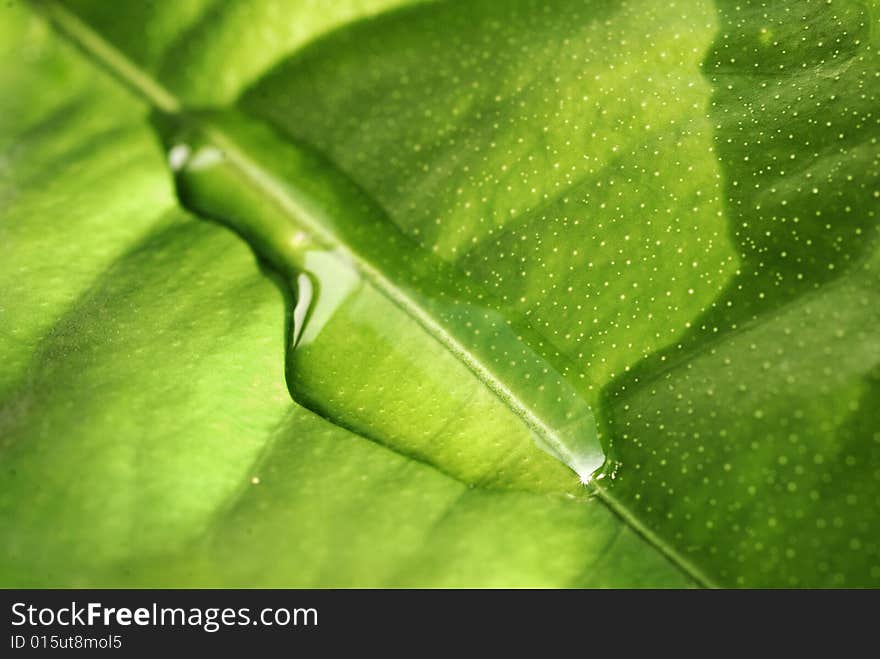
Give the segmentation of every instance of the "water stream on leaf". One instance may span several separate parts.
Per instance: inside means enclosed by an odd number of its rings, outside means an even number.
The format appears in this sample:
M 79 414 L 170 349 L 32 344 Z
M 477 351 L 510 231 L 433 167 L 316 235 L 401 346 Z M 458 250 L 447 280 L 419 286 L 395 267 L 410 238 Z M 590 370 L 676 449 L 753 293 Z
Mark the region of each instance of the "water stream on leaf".
M 155 123 L 164 139 L 181 202 L 196 214 L 217 220 L 241 235 L 292 292 L 286 370 L 289 391 L 296 401 L 343 426 L 383 441 L 382 414 L 366 414 L 350 401 L 352 392 L 339 393 L 349 404 L 328 400 L 337 384 L 333 373 L 313 373 L 307 355 L 322 343 L 358 350 L 358 335 L 389 333 L 388 344 L 394 350 L 396 326 L 382 327 L 400 312 L 464 365 L 527 426 L 539 447 L 572 469 L 585 484 L 598 475 L 605 460 L 591 408 L 541 351 L 547 349 L 544 340 L 528 328 L 508 322 L 494 298 L 404 235 L 375 203 L 346 176 L 309 149 L 279 138 L 270 128 L 235 112 L 155 116 Z M 395 387 L 405 386 L 419 396 L 418 372 L 390 372 Z M 430 355 L 402 344 L 407 358 L 420 369 L 432 369 Z M 424 420 L 429 425 L 456 423 L 455 418 Z M 420 453 L 428 457 L 444 448 L 435 446 Z M 326 384 L 324 395 L 315 395 L 314 388 Z M 363 395 L 368 404 L 375 396 L 375 391 Z M 345 362 L 333 366 L 345 370 Z M 474 444 L 486 440 L 475 436 Z

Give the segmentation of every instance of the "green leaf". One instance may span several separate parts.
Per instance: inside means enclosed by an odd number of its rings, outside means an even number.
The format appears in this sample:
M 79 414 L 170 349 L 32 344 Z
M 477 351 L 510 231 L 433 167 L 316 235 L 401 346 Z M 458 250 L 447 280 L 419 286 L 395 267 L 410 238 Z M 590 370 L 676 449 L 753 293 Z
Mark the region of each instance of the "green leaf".
M 0 583 L 7 585 L 759 585 L 871 585 L 880 580 L 878 391 L 880 344 L 878 334 L 878 7 L 874 2 L 686 2 L 665 6 L 646 2 L 440 3 L 388 11 L 388 2 L 309 13 L 307 3 L 164 3 L 127 12 L 93 1 L 48 6 L 46 14 L 79 52 L 20 7 L 5 7 L 0 47 L 22 64 L 0 67 L 3 263 L 0 401 Z M 595 453 L 600 441 L 609 461 L 587 490 L 567 467 Z M 177 197 L 155 127 L 178 167 Z M 231 226 L 246 242 L 191 212 Z

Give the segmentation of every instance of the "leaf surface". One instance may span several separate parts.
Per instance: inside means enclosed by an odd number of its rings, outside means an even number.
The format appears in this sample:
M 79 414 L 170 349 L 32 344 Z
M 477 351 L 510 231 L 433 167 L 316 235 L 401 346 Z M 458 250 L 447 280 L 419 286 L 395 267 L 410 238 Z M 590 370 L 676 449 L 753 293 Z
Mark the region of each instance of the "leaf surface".
M 25 66 L 0 70 L 3 93 L 4 237 L 13 258 L 4 264 L 2 427 L 4 483 L 0 491 L 4 584 L 435 585 L 870 585 L 880 578 L 876 403 L 878 363 L 876 222 L 878 206 L 877 9 L 874 3 L 710 3 L 697 0 L 663 6 L 648 2 L 432 3 L 363 18 L 388 6 L 349 7 L 285 29 L 310 12 L 306 4 L 170 3 L 125 17 L 99 3 L 78 3 L 52 16 L 84 52 L 76 54 L 38 19 L 12 7 L 2 47 L 26 53 Z M 300 265 L 324 282 L 295 350 L 285 350 L 285 310 L 293 275 L 259 264 L 236 237 L 181 210 L 149 119 L 167 98 L 175 110 L 228 103 L 238 95 L 235 114 L 191 115 L 199 127 L 220 125 L 265 178 L 275 176 L 326 212 L 317 222 L 365 264 L 377 264 L 390 289 L 314 249 Z M 523 409 L 551 419 L 561 386 L 588 406 L 610 461 L 592 499 L 563 465 L 538 449 Z M 235 218 L 268 217 L 266 187 L 229 173 L 184 188 L 187 207 L 241 229 Z M 469 365 L 467 354 L 488 365 L 512 395 L 506 399 Z M 231 116 L 246 117 L 269 142 L 227 124 Z M 382 243 L 409 246 L 387 252 L 430 256 L 383 260 Z M 394 291 L 416 290 L 416 306 L 395 303 Z M 310 233 L 296 213 L 288 213 L 293 232 Z M 99 70 L 107 67 L 154 106 Z M 441 328 L 432 335 L 413 308 Z M 228 47 L 236 24 L 243 35 L 237 48 Z M 465 359 L 449 347 L 463 335 Z

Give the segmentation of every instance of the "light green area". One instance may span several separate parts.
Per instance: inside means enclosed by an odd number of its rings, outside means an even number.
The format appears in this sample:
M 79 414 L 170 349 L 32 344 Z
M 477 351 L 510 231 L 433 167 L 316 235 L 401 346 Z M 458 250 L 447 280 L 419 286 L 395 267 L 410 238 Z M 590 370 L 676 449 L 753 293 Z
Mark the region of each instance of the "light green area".
M 223 0 L 182 0 L 130 3 L 123 10 L 108 6 L 106 0 L 75 0 L 63 3 L 82 15 L 115 46 L 123 51 L 140 68 L 157 79 L 191 107 L 215 106 L 233 102 L 244 86 L 288 54 L 324 33 L 348 22 L 369 17 L 390 8 L 420 2 L 416 0 L 256 0 L 230 2 Z
M 568 496 L 478 489 L 339 428 L 292 404 L 284 382 L 285 296 L 260 269 L 244 242 L 212 223 L 197 220 L 177 208 L 165 155 L 147 120 L 147 107 L 49 31 L 42 21 L 19 7 L 4 7 L 3 48 L 20 53 L 19 69 L 3 68 L 3 83 L 16 94 L 3 94 L 3 163 L 15 177 L 4 178 L 2 232 L 15 261 L 4 263 L 2 355 L 5 391 L 0 416 L 2 463 L 0 495 L 0 583 L 11 586 L 138 585 L 315 586 L 448 585 L 507 586 L 625 585 L 688 586 L 693 582 L 597 501 Z M 529 442 L 528 450 L 570 483 L 568 472 Z M 88 113 L 67 111 L 78 100 L 108 106 Z M 63 90 L 41 95 L 47 80 L 66 79 Z M 497 400 L 485 412 L 490 420 L 509 413 Z M 633 570 L 605 570 L 620 561 L 635 566 Z M 129 181 L 137 195 L 124 194 Z
M 338 13 L 316 14 L 307 3 L 160 3 L 131 12 L 90 1 L 69 3 L 93 40 L 188 108 L 229 102 L 275 131 L 278 148 L 235 142 L 258 167 L 258 181 L 295 170 L 287 153 L 315 150 L 308 181 L 288 180 L 316 224 L 297 224 L 303 214 L 281 210 L 305 241 L 323 248 L 297 263 L 326 284 L 285 369 L 285 300 L 293 273 L 263 273 L 241 240 L 178 209 L 147 107 L 18 6 L 5 7 L 0 49 L 17 55 L 16 66 L 0 65 L 1 234 L 13 257 L 0 266 L 0 580 L 7 585 L 875 585 L 880 581 L 880 432 L 875 417 L 879 366 L 877 212 L 880 207 L 876 2 L 455 2 L 418 5 L 358 21 L 385 7 L 340 3 Z M 544 419 L 553 414 L 546 386 L 574 387 L 596 415 L 614 465 L 588 500 L 570 472 L 536 448 L 517 402 L 530 403 Z M 235 212 L 279 203 L 257 184 L 210 180 L 183 196 L 185 203 L 237 228 Z M 418 314 L 458 338 L 464 326 L 474 329 L 463 341 L 516 396 L 507 400 L 482 379 Z M 391 282 L 354 274 L 350 288 L 337 265 L 308 262 L 326 251 L 325 233 Z M 357 191 L 325 194 L 324 181 L 347 180 Z M 548 365 L 536 386 L 524 354 Z M 392 304 L 394 291 L 414 292 L 418 305 Z M 191 115 L 197 129 L 211 128 L 206 115 Z M 337 426 L 290 402 L 293 397 Z

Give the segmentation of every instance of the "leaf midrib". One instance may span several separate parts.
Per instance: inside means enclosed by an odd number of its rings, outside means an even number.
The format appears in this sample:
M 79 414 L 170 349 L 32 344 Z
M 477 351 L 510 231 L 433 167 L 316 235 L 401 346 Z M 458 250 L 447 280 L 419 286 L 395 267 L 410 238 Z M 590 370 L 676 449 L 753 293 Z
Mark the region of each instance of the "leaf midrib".
M 557 449 L 568 450 L 548 426 L 483 364 L 405 293 L 377 269 L 356 255 L 313 217 L 307 206 L 300 203 L 268 172 L 239 146 L 238 142 L 221 128 L 203 121 L 193 120 L 216 146 L 223 150 L 229 161 L 248 182 L 315 234 L 320 241 L 344 250 L 357 265 L 362 274 L 396 305 L 411 317 L 436 340 L 467 366 L 515 415 Z M 178 98 L 134 63 L 74 14 L 55 2 L 37 3 L 36 8 L 44 14 L 57 31 L 75 45 L 95 65 L 110 72 L 114 77 L 156 109 L 170 115 L 181 113 L 185 107 Z M 588 486 L 610 510 L 681 571 L 702 587 L 717 588 L 718 584 L 638 518 L 629 508 L 598 481 L 594 480 Z

